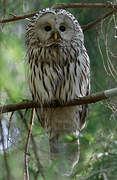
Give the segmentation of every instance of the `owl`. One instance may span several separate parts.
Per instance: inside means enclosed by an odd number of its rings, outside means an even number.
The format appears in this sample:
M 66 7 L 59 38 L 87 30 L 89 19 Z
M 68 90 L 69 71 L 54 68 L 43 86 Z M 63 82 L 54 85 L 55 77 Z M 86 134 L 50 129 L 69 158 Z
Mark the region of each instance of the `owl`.
M 27 65 L 29 70 L 28 75 L 28 80 L 30 91 L 32 95 L 32 99 L 37 102 L 41 104 L 42 108 L 36 108 L 36 112 L 39 122 L 46 132 L 48 134 L 50 147 L 50 159 L 52 160 L 60 158 L 62 162 L 61 169 L 63 169 L 63 159 L 68 160 L 71 168 L 72 169 L 78 161 L 79 157 L 79 142 L 78 138 L 81 130 L 84 126 L 86 121 L 87 109 L 87 105 L 82 105 L 65 107 L 47 108 L 43 108 L 44 102 L 49 104 L 55 100 L 64 103 L 70 102 L 72 100 L 81 97 L 89 95 L 90 91 L 90 64 L 88 55 L 86 50 L 84 46 L 84 36 L 81 28 L 78 22 L 74 16 L 69 12 L 65 10 L 61 9 L 55 9 L 47 8 L 42 10 L 41 10 L 33 17 L 29 21 L 26 29 L 26 33 L 27 59 Z M 69 141 L 63 137 L 76 137 Z

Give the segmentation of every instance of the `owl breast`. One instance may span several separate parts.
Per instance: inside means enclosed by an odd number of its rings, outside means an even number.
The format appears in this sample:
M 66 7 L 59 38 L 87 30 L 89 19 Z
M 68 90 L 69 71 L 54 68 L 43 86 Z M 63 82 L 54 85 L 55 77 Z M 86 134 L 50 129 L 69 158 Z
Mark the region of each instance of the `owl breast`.
M 65 102 L 71 101 L 70 100 L 78 97 L 85 96 L 87 92 L 86 93 L 87 86 L 86 88 L 88 82 L 86 82 L 87 80 L 85 72 L 88 72 L 88 70 L 86 66 L 85 67 L 86 61 L 86 56 L 85 58 L 86 54 L 85 48 L 83 53 L 81 53 L 79 49 L 76 54 L 76 48 L 66 47 L 58 47 L 52 46 L 54 47 L 45 47 L 38 49 L 38 51 L 34 50 L 33 49 L 29 55 L 30 72 L 29 79 L 29 81 L 30 89 L 34 100 L 38 101 L 43 104 L 45 102 L 50 102 L 53 100 L 57 100 Z M 88 65 L 88 60 L 87 63 Z

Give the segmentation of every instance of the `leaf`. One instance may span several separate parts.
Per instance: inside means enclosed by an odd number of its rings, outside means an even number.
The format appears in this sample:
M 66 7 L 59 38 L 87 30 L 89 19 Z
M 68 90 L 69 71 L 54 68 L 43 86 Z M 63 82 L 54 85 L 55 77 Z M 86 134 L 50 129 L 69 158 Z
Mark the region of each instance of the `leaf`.
M 83 136 L 83 137 L 91 143 L 94 143 L 95 142 L 95 138 L 88 133 L 84 133 Z
M 72 142 L 77 140 L 78 138 L 74 135 L 65 135 L 61 137 L 61 140 L 64 142 L 72 143 Z

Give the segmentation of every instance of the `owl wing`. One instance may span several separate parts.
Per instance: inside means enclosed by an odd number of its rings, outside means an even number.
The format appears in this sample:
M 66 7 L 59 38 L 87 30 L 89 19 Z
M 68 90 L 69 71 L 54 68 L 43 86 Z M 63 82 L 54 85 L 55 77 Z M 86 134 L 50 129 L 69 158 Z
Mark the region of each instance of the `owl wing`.
M 82 55 L 84 63 L 83 62 L 83 67 L 81 71 L 83 73 L 81 74 L 82 84 L 80 80 L 80 82 L 79 87 L 81 84 L 81 92 L 83 96 L 88 96 L 90 93 L 90 64 L 89 57 L 85 48 L 84 49 L 83 53 Z M 80 126 L 82 130 L 85 126 L 86 122 L 86 121 L 88 110 L 88 104 L 83 104 L 85 105 L 80 105 L 78 109 L 81 109 L 79 110 Z

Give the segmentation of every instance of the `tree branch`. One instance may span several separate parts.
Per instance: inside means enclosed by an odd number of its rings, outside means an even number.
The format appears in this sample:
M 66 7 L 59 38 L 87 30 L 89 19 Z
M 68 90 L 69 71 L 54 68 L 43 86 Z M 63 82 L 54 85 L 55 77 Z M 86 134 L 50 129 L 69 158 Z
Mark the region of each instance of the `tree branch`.
M 99 23 L 107 17 L 113 14 L 114 13 L 116 13 L 117 11 L 113 10 L 112 11 L 105 14 L 101 17 L 90 23 L 86 25 L 82 26 L 83 32 L 91 28 L 95 25 Z
M 111 8 L 115 9 L 112 11 L 116 11 L 117 7 L 117 4 L 107 3 L 72 3 L 68 4 L 57 4 L 52 7 L 55 8 L 59 8 L 57 9 L 63 8 L 61 9 L 68 8 Z M 27 18 L 29 18 L 35 15 L 37 12 L 36 12 L 34 13 L 33 13 L 21 16 L 15 16 L 11 18 L 0 20 L 0 23 L 5 23 L 21 20 Z
M 24 157 L 24 162 L 25 166 L 24 177 L 25 180 L 29 180 L 30 179 L 29 174 L 28 167 L 29 169 L 28 163 L 29 165 L 28 161 L 29 151 L 29 145 L 31 134 L 33 124 L 34 120 L 34 111 L 35 113 L 34 107 L 31 112 L 30 126 L 29 126 L 27 139 L 26 140 L 25 152 Z
M 37 165 L 38 173 L 40 173 L 44 179 L 43 169 L 43 166 L 41 165 L 39 155 L 37 151 L 38 147 L 37 149 L 37 145 L 33 136 L 31 132 L 31 138 L 30 136 L 32 144 L 33 149 L 32 147 L 35 157 L 35 158 Z M 29 130 L 28 125 L 26 117 L 25 119 L 26 111 L 24 115 L 23 114 L 21 111 L 18 111 L 19 114 L 22 120 L 25 125 L 26 129 Z
M 71 8 L 117 8 L 117 4 L 111 3 L 112 2 L 108 2 L 104 3 L 69 3 L 65 4 L 67 3 L 62 3 L 56 4 L 52 7 L 54 8 L 60 9 Z
M 24 19 L 29 18 L 35 15 L 37 12 L 36 12 L 34 13 L 33 13 L 21 16 L 13 16 L 12 18 L 0 20 L 0 23 L 6 23 L 20 20 Z
M 51 104 L 45 103 L 43 106 L 43 107 L 50 108 L 55 107 L 53 108 L 61 107 L 76 106 L 76 105 L 87 104 L 95 103 L 102 100 L 107 99 L 110 97 L 115 96 L 117 95 L 117 88 L 113 88 L 113 89 L 106 90 L 102 92 L 92 94 L 92 95 L 87 96 L 78 98 L 79 99 L 75 99 L 68 103 L 61 103 L 57 101 L 53 101 Z M 23 109 L 32 108 L 38 108 L 36 107 L 40 108 L 42 106 L 39 103 L 32 101 L 24 101 L 22 102 L 13 104 L 5 105 L 0 107 L 0 112 L 2 113 L 11 112 Z

